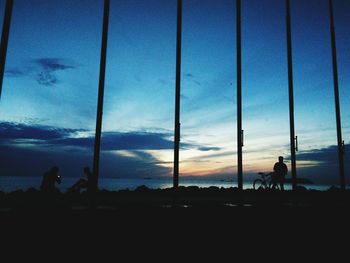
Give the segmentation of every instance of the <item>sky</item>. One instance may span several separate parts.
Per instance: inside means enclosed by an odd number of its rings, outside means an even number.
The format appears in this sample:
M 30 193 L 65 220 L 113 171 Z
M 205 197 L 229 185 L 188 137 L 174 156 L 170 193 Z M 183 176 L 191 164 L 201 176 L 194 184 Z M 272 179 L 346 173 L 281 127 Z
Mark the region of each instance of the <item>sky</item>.
M 0 103 L 0 176 L 39 176 L 52 165 L 59 165 L 62 176 L 81 176 L 84 165 L 92 166 L 102 26 L 103 1 L 91 0 L 72 1 L 68 0 L 16 0 L 14 5 L 2 95 Z M 100 176 L 118 178 L 152 178 L 172 176 L 175 90 L 176 26 L 176 0 L 111 0 L 101 154 Z M 181 81 L 181 128 L 180 177 L 195 176 L 236 179 L 237 170 L 236 97 L 236 63 L 235 0 L 183 0 L 182 62 Z M 279 155 L 284 156 L 290 171 L 288 84 L 284 0 L 243 0 L 242 5 L 242 43 L 243 123 L 244 135 L 243 162 L 244 180 L 256 178 L 258 172 L 270 172 Z M 335 114 L 329 26 L 328 0 L 292 0 L 291 4 L 295 105 L 295 125 L 299 146 L 297 154 L 297 176 L 312 179 L 316 183 L 339 184 Z M 347 151 L 350 140 L 350 74 L 350 37 L 348 33 L 350 18 L 350 1 L 334 0 L 343 135 Z M 350 178 L 350 154 L 345 154 L 347 182 Z M 3 20 L 4 0 L 0 0 L 0 21 Z

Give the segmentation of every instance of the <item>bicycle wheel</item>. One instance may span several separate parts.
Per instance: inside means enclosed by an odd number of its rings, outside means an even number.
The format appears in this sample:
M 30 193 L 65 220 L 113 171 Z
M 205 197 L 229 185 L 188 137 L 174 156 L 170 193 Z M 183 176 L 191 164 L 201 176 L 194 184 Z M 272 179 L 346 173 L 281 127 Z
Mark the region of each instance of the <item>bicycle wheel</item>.
M 278 182 L 274 182 L 271 180 L 270 179 L 267 183 L 268 188 L 267 186 L 267 188 L 271 190 L 280 190 L 280 187 Z
M 258 179 L 254 180 L 253 184 L 253 188 L 254 190 L 265 189 L 265 186 L 262 179 Z
M 279 184 L 272 184 L 271 182 L 269 189 L 274 190 L 280 190 L 280 188 Z

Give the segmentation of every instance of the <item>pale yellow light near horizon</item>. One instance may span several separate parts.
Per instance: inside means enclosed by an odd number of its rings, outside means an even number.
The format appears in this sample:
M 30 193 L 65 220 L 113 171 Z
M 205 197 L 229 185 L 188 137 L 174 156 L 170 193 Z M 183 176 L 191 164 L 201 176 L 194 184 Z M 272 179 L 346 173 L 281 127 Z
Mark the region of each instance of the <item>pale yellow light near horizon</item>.
M 181 142 L 185 146 L 180 149 L 180 174 L 183 176 L 196 176 L 235 175 L 237 171 L 236 134 L 234 123 L 221 123 L 215 126 L 202 124 L 193 129 L 193 125 L 183 127 Z M 284 156 L 287 160 L 290 153 L 288 126 L 282 123 L 277 121 L 277 123 L 268 121 L 250 119 L 245 122 L 245 144 L 243 148 L 243 161 L 245 173 L 255 174 L 259 172 L 271 172 L 276 161 L 278 161 L 278 156 Z M 155 160 L 155 164 L 169 169 L 168 176 L 172 176 L 173 163 L 174 153 L 172 149 L 162 149 L 160 150 L 140 150 L 153 156 Z M 312 144 L 316 142 L 309 137 L 307 132 L 303 132 L 302 143 L 305 151 L 310 147 L 314 148 Z M 310 132 L 310 136 L 316 134 L 320 138 L 328 138 L 330 133 L 335 132 L 330 130 L 320 129 L 316 131 Z M 118 150 L 116 154 L 127 157 L 138 158 L 136 154 L 131 150 Z M 311 162 L 299 161 L 298 166 L 317 166 L 320 162 Z M 329 142 L 319 140 L 317 147 L 329 145 Z M 213 150 L 200 150 L 200 146 L 209 147 L 213 147 Z M 285 160 L 290 171 L 290 161 Z M 267 125 L 270 129 L 265 129 Z

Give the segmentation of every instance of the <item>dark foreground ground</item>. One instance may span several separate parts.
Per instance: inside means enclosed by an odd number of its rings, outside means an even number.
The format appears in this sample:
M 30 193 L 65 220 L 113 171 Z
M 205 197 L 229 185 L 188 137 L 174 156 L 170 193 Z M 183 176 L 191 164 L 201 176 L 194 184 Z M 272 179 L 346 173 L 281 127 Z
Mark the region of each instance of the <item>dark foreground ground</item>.
M 324 191 L 302 189 L 294 191 L 262 190 L 246 190 L 240 191 L 236 188 L 225 188 L 211 187 L 207 188 L 191 187 L 180 187 L 176 190 L 171 188 L 167 189 L 150 189 L 144 186 L 142 186 L 133 191 L 127 190 L 115 191 L 99 191 L 94 197 L 93 203 L 86 193 L 70 192 L 63 193 L 59 192 L 48 194 L 37 190 L 33 188 L 26 191 L 17 191 L 9 193 L 4 193 L 0 192 L 0 208 L 2 212 L 24 212 L 30 210 L 52 210 L 64 212 L 71 211 L 82 211 L 94 207 L 98 210 L 107 210 L 117 212 L 124 209 L 146 209 L 167 210 L 171 209 L 204 210 L 216 209 L 229 210 L 245 207 L 273 209 L 289 208 L 350 208 L 350 190 L 342 190 L 335 188 Z
M 171 189 L 163 189 L 153 190 L 142 186 L 133 191 L 125 190 L 116 192 L 104 191 L 99 191 L 91 201 L 86 192 L 79 193 L 73 192 L 48 194 L 32 189 L 25 191 L 18 191 L 10 193 L 0 193 L 0 213 L 2 219 L 38 218 L 44 220 L 70 220 L 73 224 L 75 219 L 81 224 L 94 220 L 103 222 L 108 225 L 109 221 L 132 224 L 134 220 L 135 225 L 151 224 L 164 216 L 164 222 L 168 222 L 171 227 L 171 221 L 175 221 L 174 226 L 179 225 L 184 218 L 189 219 L 193 218 L 202 222 L 210 221 L 223 222 L 227 220 L 240 220 L 245 224 L 258 225 L 262 222 L 278 224 L 284 224 L 290 222 L 292 226 L 300 222 L 300 227 L 304 227 L 308 218 L 318 221 L 330 216 L 331 221 L 338 221 L 338 225 L 347 218 L 350 210 L 350 190 L 343 191 L 338 189 L 332 189 L 325 191 L 307 190 L 303 189 L 295 191 L 248 190 L 240 191 L 235 188 L 228 189 L 213 187 L 208 188 L 188 187 L 181 187 L 177 190 Z
M 52 251 L 54 255 L 67 251 L 84 254 L 95 251 L 97 246 L 102 247 L 101 255 L 112 253 L 121 253 L 126 249 L 134 250 L 128 257 L 139 255 L 144 247 L 153 257 L 164 250 L 173 257 L 181 255 L 187 251 L 194 252 L 195 245 L 202 248 L 195 255 L 209 252 L 215 247 L 220 249 L 218 256 L 227 252 L 232 256 L 241 248 L 249 249 L 254 254 L 255 249 L 263 248 L 263 253 L 272 254 L 270 250 L 279 247 L 287 250 L 286 254 L 304 251 L 311 252 L 311 247 L 317 244 L 317 249 L 310 254 L 318 254 L 323 251 L 329 251 L 332 245 L 338 252 L 347 252 L 341 246 L 347 244 L 350 237 L 350 191 L 341 191 L 337 189 L 326 191 L 315 191 L 305 190 L 280 192 L 276 191 L 261 191 L 211 188 L 202 189 L 195 187 L 179 188 L 176 192 L 172 189 L 154 190 L 141 187 L 134 191 L 122 191 L 116 192 L 100 191 L 92 204 L 85 193 L 59 193 L 48 195 L 33 189 L 5 194 L 0 192 L 0 240 L 11 248 L 34 246 L 36 252 L 44 250 Z

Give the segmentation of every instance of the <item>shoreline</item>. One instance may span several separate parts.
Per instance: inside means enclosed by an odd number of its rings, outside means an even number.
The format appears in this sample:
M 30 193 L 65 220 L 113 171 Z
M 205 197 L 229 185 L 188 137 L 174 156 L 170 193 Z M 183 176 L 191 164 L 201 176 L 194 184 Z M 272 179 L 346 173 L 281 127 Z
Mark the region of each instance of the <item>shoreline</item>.
M 107 191 L 134 190 L 138 187 L 144 185 L 151 189 L 164 189 L 173 187 L 173 182 L 172 178 L 154 178 L 150 179 L 138 178 L 99 178 L 99 188 Z M 38 190 L 41 182 L 41 177 L 20 177 L 0 176 L 0 184 L 2 188 L 0 190 L 7 193 L 19 190 L 27 191 L 30 188 L 34 188 Z M 181 178 L 180 182 L 180 186 L 189 187 L 196 186 L 206 188 L 213 186 L 215 187 L 232 188 L 237 187 L 237 182 L 234 180 L 219 180 L 204 178 Z M 337 184 L 326 183 L 322 184 L 308 184 L 300 183 L 299 185 L 311 190 L 312 189 L 325 191 L 334 186 L 337 186 Z M 70 177 L 62 179 L 62 183 L 60 185 L 56 185 L 61 192 L 65 192 L 70 187 L 80 178 L 78 177 Z M 243 184 L 244 190 L 253 189 L 253 181 L 248 180 Z M 285 190 L 291 190 L 293 185 L 287 182 L 285 182 Z

